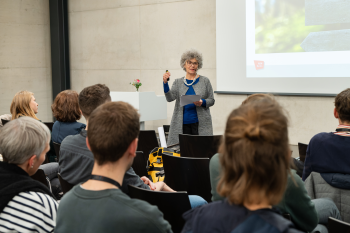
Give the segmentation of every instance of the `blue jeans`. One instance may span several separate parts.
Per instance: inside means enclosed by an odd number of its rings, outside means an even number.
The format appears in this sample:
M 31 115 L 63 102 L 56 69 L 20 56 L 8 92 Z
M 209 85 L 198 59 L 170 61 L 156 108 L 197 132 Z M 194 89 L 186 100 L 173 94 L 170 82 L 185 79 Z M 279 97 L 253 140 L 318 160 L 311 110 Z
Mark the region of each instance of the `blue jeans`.
M 207 200 L 206 202 L 202 197 L 195 195 L 188 195 L 192 210 L 193 209 L 197 207 L 202 205 L 207 204 Z
M 312 232 L 315 233 L 317 232 L 322 233 L 328 233 L 328 229 L 324 226 L 328 224 L 328 217 L 332 217 L 341 220 L 341 217 L 338 209 L 334 202 L 331 199 L 327 198 L 320 198 L 318 199 L 313 199 L 312 201 L 315 205 L 316 212 L 318 213 L 319 219 L 319 223 L 316 227 Z

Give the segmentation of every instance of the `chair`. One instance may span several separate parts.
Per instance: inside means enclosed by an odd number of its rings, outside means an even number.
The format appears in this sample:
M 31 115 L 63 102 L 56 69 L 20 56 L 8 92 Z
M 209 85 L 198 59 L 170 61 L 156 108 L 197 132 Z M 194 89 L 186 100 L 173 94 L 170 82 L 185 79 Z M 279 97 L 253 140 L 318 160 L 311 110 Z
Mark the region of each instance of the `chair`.
M 292 220 L 291 217 L 291 215 L 287 213 L 286 213 L 282 215 L 284 218 L 290 221 Z
M 133 162 L 132 167 L 136 174 L 141 177 L 143 176 L 147 176 L 147 169 L 146 171 L 147 163 L 147 159 L 145 155 L 142 151 L 136 151 L 136 157 L 135 157 Z
M 42 169 L 38 169 L 36 173 L 35 174 L 31 176 L 31 178 L 40 182 L 49 188 L 52 193 L 50 181 L 48 177 L 46 177 L 45 173 Z
M 187 192 L 161 192 L 148 190 L 140 188 L 130 185 L 128 185 L 130 197 L 142 200 L 148 202 L 149 204 L 157 206 L 164 215 L 164 219 L 168 221 L 172 227 L 173 233 L 181 232 L 185 222 L 183 218 L 182 219 L 182 214 L 191 209 L 191 207 L 188 196 Z
M 344 222 L 340 220 L 330 217 L 328 219 L 328 225 L 327 227 L 329 231 L 329 233 L 350 233 L 350 224 L 346 222 Z
M 155 147 L 159 147 L 158 141 L 155 130 L 140 130 L 138 144 L 137 151 L 142 151 L 145 155 L 149 155 L 149 152 L 155 148 Z
M 308 146 L 308 144 L 300 143 L 298 143 L 298 147 L 300 160 L 304 163 L 305 161 L 307 148 Z
M 179 138 L 179 139 L 181 154 L 182 157 L 206 158 L 210 158 L 219 151 L 218 150 L 218 149 L 222 136 L 223 135 L 205 136 L 181 134 L 180 133 Z
M 60 173 L 58 173 L 59 182 L 60 182 L 63 193 L 64 194 L 71 190 L 74 186 L 74 185 L 69 183 L 61 177 Z
M 211 188 L 209 170 L 209 158 L 194 158 L 178 157 L 170 155 L 163 154 L 162 158 L 165 175 L 165 182 L 168 186 L 177 191 L 186 191 L 190 195 L 196 195 L 200 196 L 208 202 L 211 202 Z
M 9 122 L 10 120 L 1 119 L 2 123 L 3 126 Z
M 53 142 L 55 153 L 57 158 L 57 162 L 59 162 L 59 158 L 60 146 L 61 144 L 54 142 Z
M 166 137 L 166 141 L 167 141 L 169 132 L 170 130 L 170 125 L 163 125 L 163 129 Z
M 54 122 L 43 122 L 49 129 L 52 133 L 52 130 Z

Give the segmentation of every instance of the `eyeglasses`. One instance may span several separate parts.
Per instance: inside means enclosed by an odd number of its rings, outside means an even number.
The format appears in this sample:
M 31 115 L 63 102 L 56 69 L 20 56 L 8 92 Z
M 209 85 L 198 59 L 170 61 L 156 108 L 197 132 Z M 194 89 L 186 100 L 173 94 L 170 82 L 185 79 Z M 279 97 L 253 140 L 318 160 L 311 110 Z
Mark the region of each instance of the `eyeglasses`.
M 194 66 L 198 66 L 198 62 L 195 62 L 187 61 L 187 63 L 189 66 L 193 65 Z

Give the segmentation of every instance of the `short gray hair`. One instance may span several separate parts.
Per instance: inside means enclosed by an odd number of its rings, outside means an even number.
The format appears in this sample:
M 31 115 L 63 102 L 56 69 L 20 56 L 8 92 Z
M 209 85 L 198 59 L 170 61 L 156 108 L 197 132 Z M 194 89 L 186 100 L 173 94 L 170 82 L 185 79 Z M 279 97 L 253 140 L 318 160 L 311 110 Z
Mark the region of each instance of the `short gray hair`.
M 45 149 L 50 140 L 51 135 L 49 130 L 46 125 L 30 117 L 25 116 L 8 122 L 0 131 L 0 153 L 3 157 L 6 162 L 13 164 L 19 165 L 25 163 L 31 156 L 35 155 L 39 158 L 41 154 Z
M 198 69 L 201 69 L 203 65 L 203 59 L 202 54 L 198 51 L 194 49 L 191 49 L 184 52 L 181 57 L 180 63 L 181 69 L 182 67 L 184 71 L 186 71 L 185 66 L 184 68 L 186 62 L 194 58 L 197 60 L 198 64 Z

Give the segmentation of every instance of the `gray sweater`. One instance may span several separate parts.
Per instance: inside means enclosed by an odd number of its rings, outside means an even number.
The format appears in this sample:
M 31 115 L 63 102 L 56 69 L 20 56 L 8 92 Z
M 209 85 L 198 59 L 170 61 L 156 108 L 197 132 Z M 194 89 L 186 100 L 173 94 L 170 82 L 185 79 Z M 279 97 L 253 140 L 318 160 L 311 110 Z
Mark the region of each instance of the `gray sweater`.
M 74 185 L 84 182 L 88 180 L 93 168 L 94 162 L 94 157 L 92 152 L 87 148 L 86 143 L 87 131 L 83 128 L 80 133 L 80 134 L 68 136 L 63 140 L 60 148 L 59 167 L 60 174 L 63 179 L 70 183 Z M 131 166 L 127 172 L 126 172 L 123 180 L 122 189 L 124 193 L 128 194 L 128 184 L 145 189 L 150 189 L 148 185 L 146 185 L 134 171 Z
M 180 107 L 180 96 L 185 95 L 189 88 L 189 87 L 184 84 L 184 77 L 175 80 L 169 92 L 165 93 L 165 96 L 168 102 L 176 101 L 172 118 L 171 122 L 169 135 L 167 144 L 170 145 L 174 144 L 179 143 L 179 139 L 178 135 L 184 133 L 182 128 L 183 124 L 183 107 Z M 196 94 L 201 96 L 201 98 L 206 100 L 206 107 L 196 107 L 199 125 L 198 131 L 199 135 L 213 135 L 212 121 L 209 107 L 213 106 L 215 102 L 213 91 L 210 81 L 207 77 L 201 76 L 197 84 L 193 85 L 193 88 Z

